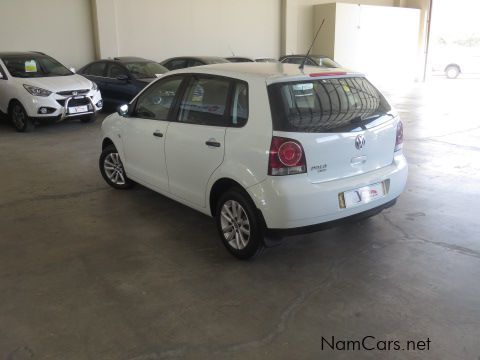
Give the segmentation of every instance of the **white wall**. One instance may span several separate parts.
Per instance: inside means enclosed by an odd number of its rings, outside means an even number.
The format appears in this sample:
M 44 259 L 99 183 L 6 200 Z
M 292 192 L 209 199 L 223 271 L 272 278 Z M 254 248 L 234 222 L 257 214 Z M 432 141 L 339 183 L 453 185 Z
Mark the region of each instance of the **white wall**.
M 281 30 L 281 0 L 275 0 L 123 0 L 96 0 L 98 16 L 101 56 L 139 56 L 159 61 L 172 56 L 189 55 L 204 55 L 231 56 L 231 49 L 237 55 L 252 56 L 269 56 L 276 57 L 280 56 Z M 107 43 L 102 44 L 102 24 L 109 29 L 110 36 L 103 35 Z M 118 42 L 117 49 L 111 49 L 111 43 Z M 113 17 L 115 24 L 111 24 Z M 112 36 L 116 30 L 116 37 Z
M 314 9 L 314 5 L 329 3 L 334 3 L 334 0 L 283 0 L 287 2 L 286 7 L 285 41 L 282 49 L 286 54 L 295 53 L 305 53 L 308 49 L 312 41 L 315 30 Z M 395 0 L 343 0 L 340 2 L 370 5 L 380 5 L 391 6 L 395 5 Z
M 91 16 L 90 0 L 39 0 L 35 1 L 29 0 L 0 0 L 0 51 L 43 51 L 68 66 L 78 67 L 92 61 L 95 56 Z

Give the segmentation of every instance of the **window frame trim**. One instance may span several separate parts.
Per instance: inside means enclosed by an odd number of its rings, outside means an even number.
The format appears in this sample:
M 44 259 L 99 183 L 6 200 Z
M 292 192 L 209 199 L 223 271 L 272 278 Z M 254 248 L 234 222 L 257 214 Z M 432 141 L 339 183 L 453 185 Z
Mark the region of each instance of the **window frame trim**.
M 201 126 L 223 127 L 228 128 L 242 128 L 248 123 L 250 112 L 250 108 L 249 85 L 247 81 L 236 78 L 221 75 L 201 73 L 185 73 L 182 75 L 186 75 L 186 79 L 182 93 L 175 105 L 175 112 L 172 117 L 171 122 Z M 179 121 L 180 107 L 182 101 L 183 101 L 191 82 L 195 77 L 200 78 L 221 79 L 229 82 L 228 92 L 226 101 L 227 101 L 223 118 L 223 125 L 201 124 L 195 122 Z M 234 126 L 232 112 L 234 94 L 237 83 L 242 83 L 246 85 L 247 93 L 247 102 L 248 110 L 246 119 L 241 126 Z
M 146 120 L 157 121 L 163 121 L 172 122 L 172 117 L 174 113 L 176 108 L 179 104 L 178 105 L 180 95 L 184 94 L 186 83 L 188 77 L 183 74 L 174 74 L 167 76 L 161 78 L 153 82 L 142 91 L 129 105 L 132 109 L 128 116 L 129 118 L 133 118 Z M 171 105 L 168 112 L 167 119 L 160 119 L 141 117 L 137 115 L 137 108 L 139 100 L 146 94 L 149 90 L 157 85 L 160 86 L 160 83 L 165 83 L 163 82 L 174 80 L 175 78 L 179 78 L 182 80 L 175 95 Z

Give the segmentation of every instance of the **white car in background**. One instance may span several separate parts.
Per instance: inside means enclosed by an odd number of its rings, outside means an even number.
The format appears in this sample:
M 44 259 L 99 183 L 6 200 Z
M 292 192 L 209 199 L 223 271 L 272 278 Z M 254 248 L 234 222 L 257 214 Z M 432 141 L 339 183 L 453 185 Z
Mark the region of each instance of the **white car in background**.
M 69 118 L 78 118 L 84 122 L 90 122 L 95 120 L 96 112 L 102 108 L 103 104 L 100 92 L 95 84 L 84 77 L 74 73 L 54 59 L 42 53 L 33 52 L 0 53 L 0 111 L 8 115 L 16 129 L 21 132 L 32 131 L 36 122 L 52 122 L 59 121 Z
M 105 119 L 102 126 L 103 140 L 99 164 L 101 173 L 108 184 L 117 189 L 127 189 L 136 182 L 201 212 L 215 218 L 219 234 L 226 248 L 236 257 L 246 259 L 258 254 L 265 244 L 265 239 L 311 231 L 330 226 L 341 220 L 353 220 L 373 215 L 392 205 L 404 189 L 407 177 L 407 162 L 402 152 L 403 136 L 402 123 L 383 97 L 364 76 L 341 69 L 330 70 L 306 66 L 302 72 L 297 65 L 281 64 L 237 63 L 212 65 L 175 71 L 149 85 L 133 101 Z

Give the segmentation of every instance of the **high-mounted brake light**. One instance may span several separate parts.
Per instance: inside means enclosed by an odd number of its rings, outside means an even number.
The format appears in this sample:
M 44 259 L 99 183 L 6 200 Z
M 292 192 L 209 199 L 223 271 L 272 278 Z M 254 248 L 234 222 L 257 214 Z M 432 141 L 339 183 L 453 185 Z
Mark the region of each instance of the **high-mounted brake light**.
M 403 146 L 404 135 L 403 134 L 403 124 L 400 120 L 397 125 L 396 132 L 396 140 L 395 147 L 394 151 L 396 152 L 402 150 Z
M 274 176 L 279 176 L 306 173 L 306 163 L 304 151 L 302 145 L 297 141 L 292 139 L 279 137 L 273 137 L 271 143 L 269 157 L 268 174 Z
M 333 76 L 340 76 L 347 75 L 347 73 L 345 72 L 325 72 L 321 73 L 312 73 L 308 75 L 311 77 L 321 77 L 326 76 L 324 77 Z

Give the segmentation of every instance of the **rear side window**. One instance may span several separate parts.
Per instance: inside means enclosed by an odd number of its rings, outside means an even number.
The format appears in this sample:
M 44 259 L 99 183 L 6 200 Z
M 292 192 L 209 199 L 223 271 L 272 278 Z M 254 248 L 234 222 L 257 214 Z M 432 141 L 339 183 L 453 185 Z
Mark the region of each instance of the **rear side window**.
M 351 77 L 347 78 L 333 78 L 273 84 L 268 87 L 274 130 L 292 132 L 343 132 L 358 131 L 376 125 L 388 119 L 378 119 L 383 115 L 387 114 L 391 108 L 379 91 L 367 80 L 362 77 Z
M 232 126 L 236 127 L 240 127 L 246 124 L 248 117 L 249 110 L 248 103 L 248 87 L 247 83 L 243 82 L 237 82 L 234 87 L 232 103 L 231 110 L 231 118 Z
M 185 68 L 187 67 L 187 60 L 185 59 L 174 59 L 163 65 L 170 70 L 173 70 Z
M 103 77 L 105 74 L 106 63 L 104 62 L 100 62 L 90 65 L 84 72 L 84 74 L 87 75 Z

